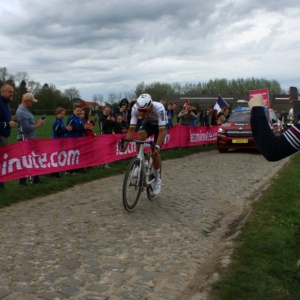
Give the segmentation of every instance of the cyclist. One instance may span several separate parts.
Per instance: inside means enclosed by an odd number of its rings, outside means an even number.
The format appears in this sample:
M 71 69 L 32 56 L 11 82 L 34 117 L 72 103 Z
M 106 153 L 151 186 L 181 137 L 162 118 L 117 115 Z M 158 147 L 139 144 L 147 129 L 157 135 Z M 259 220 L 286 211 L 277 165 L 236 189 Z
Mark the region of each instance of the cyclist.
M 138 97 L 135 105 L 132 107 L 130 125 L 129 129 L 127 133 L 126 139 L 133 139 L 139 119 L 142 119 L 141 124 L 138 129 L 138 139 L 144 141 L 148 136 L 154 135 L 154 141 L 156 144 L 154 150 L 152 154 L 153 162 L 153 166 L 155 170 L 155 182 L 153 192 L 154 195 L 156 195 L 160 192 L 161 188 L 160 163 L 160 157 L 159 152 L 164 140 L 166 132 L 166 125 L 167 123 L 165 109 L 163 105 L 158 102 L 154 102 L 149 94 L 143 94 Z M 123 152 L 127 149 L 129 142 L 125 142 L 123 148 L 119 149 Z M 137 145 L 137 153 L 139 150 L 139 145 Z

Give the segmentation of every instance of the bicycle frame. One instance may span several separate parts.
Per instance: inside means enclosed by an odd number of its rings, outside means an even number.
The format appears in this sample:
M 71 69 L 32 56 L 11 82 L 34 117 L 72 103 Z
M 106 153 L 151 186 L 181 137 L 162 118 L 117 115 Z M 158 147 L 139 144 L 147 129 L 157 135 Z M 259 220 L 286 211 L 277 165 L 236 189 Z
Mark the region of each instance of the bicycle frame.
M 139 150 L 136 157 L 132 159 L 128 166 L 124 177 L 122 193 L 123 203 L 125 209 L 130 212 L 134 210 L 139 200 L 142 191 L 145 189 L 147 190 L 147 196 L 150 201 L 154 200 L 156 196 L 153 192 L 153 186 L 155 182 L 155 174 L 153 166 L 153 159 L 150 153 L 148 172 L 147 171 L 145 163 L 145 144 L 150 145 L 152 154 L 154 150 L 155 144 L 153 141 L 131 140 L 122 138 L 120 142 L 121 149 L 123 146 L 125 141 L 132 142 L 139 146 Z
M 154 178 L 150 180 L 149 179 L 146 172 L 145 159 L 145 151 L 144 153 L 145 144 L 149 144 L 151 147 L 151 152 L 152 150 L 152 142 L 140 141 L 132 141 L 141 146 L 137 155 L 137 158 L 140 159 L 141 163 L 140 166 L 142 167 L 143 181 L 143 186 L 146 187 L 153 183 L 154 179 Z M 150 154 L 149 164 L 148 168 L 149 167 L 150 169 L 153 163 L 153 160 Z M 141 172 L 138 172 L 138 173 L 140 177 Z
M 142 167 L 142 173 L 139 169 L 138 175 L 139 177 L 141 173 L 142 174 L 143 178 L 143 186 L 147 188 L 148 187 L 153 183 L 155 179 L 154 178 L 150 180 L 149 179 L 147 176 L 146 172 L 145 161 L 145 151 L 144 153 L 145 144 L 147 144 L 150 146 L 151 150 L 151 152 L 153 152 L 155 145 L 155 143 L 151 141 L 147 142 L 148 141 L 138 140 L 133 140 L 121 138 L 121 144 L 124 144 L 125 141 L 133 142 L 140 146 L 139 151 L 137 155 L 137 157 L 141 162 L 140 166 Z M 150 169 L 153 163 L 153 160 L 150 154 L 149 164 L 150 166 L 149 165 Z

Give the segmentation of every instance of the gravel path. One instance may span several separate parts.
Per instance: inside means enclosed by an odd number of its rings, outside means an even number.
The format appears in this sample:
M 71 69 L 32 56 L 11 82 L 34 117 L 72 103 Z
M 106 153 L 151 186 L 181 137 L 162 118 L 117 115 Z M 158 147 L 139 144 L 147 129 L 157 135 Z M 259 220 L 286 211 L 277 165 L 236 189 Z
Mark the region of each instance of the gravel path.
M 242 153 L 236 152 L 219 154 L 217 150 L 193 155 L 185 158 L 163 162 L 163 180 L 162 191 L 157 200 L 150 202 L 144 192 L 136 209 L 132 214 L 124 211 L 121 200 L 122 175 L 99 180 L 84 184 L 53 195 L 20 203 L 1 209 L 0 258 L 0 299 L 22 300 L 31 299 L 91 299 L 153 299 L 157 300 L 189 299 L 193 300 L 209 299 L 209 283 L 217 278 L 214 265 L 221 262 L 225 267 L 230 261 L 230 255 L 233 244 L 232 238 L 247 216 L 252 201 L 277 173 L 288 160 L 270 163 L 257 153 Z

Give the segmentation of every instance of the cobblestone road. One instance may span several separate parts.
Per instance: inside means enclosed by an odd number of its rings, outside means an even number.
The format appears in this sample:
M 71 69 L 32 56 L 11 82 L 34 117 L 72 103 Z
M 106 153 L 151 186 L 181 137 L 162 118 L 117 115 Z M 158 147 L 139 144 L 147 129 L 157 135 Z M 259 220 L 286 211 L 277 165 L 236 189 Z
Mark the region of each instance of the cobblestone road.
M 162 193 L 156 201 L 149 202 L 144 192 L 137 208 L 132 214 L 127 212 L 122 208 L 121 193 L 123 174 L 81 185 L 57 194 L 17 204 L 0 210 L 1 221 L 0 246 L 0 299 L 12 300 L 41 299 L 156 299 L 208 299 L 209 295 L 202 291 L 194 291 L 192 285 L 200 281 L 204 284 L 209 281 L 210 272 L 221 255 L 230 247 L 230 240 L 224 237 L 233 223 L 242 216 L 246 215 L 254 195 L 270 182 L 270 178 L 274 176 L 287 160 L 274 163 L 267 162 L 261 155 L 254 153 L 231 153 L 221 154 L 214 151 L 206 153 L 200 153 L 181 159 L 163 162 L 163 182 Z

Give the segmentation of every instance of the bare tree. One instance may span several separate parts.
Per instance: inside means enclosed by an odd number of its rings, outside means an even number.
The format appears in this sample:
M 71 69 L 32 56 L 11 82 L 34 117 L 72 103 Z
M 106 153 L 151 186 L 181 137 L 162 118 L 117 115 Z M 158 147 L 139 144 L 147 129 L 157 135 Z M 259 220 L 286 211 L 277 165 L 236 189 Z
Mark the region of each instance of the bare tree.
M 80 94 L 79 90 L 75 87 L 72 87 L 64 90 L 64 94 L 72 101 L 75 98 L 79 98 L 81 97 Z
M 128 99 L 129 101 L 134 98 L 136 98 L 136 96 L 134 91 L 127 91 L 125 92 L 124 93 L 124 97 Z
M 40 83 L 38 82 L 36 82 L 32 80 L 30 81 L 28 81 L 27 87 L 28 91 L 34 94 L 36 94 L 40 91 L 42 87 Z
M 6 67 L 2 67 L 1 69 L 0 67 L 0 81 L 3 83 L 7 81 L 9 77 L 9 75 L 8 71 Z
M 29 81 L 29 77 L 28 73 L 23 71 L 24 72 L 17 72 L 14 76 L 15 83 L 18 87 L 19 84 L 20 86 L 23 81 L 27 83 Z
M 116 102 L 118 96 L 116 96 L 118 95 L 112 92 L 108 94 L 108 103 L 112 105 L 113 104 Z
M 101 107 L 102 106 L 103 98 L 103 94 L 94 94 L 92 98 L 94 102 L 98 103 Z

